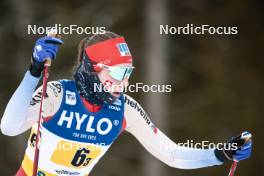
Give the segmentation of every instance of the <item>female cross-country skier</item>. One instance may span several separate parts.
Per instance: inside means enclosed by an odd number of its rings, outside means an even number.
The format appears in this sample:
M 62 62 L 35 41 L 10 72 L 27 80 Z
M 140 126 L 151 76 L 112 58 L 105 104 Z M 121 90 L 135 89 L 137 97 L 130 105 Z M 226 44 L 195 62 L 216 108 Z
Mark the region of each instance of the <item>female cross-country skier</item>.
M 78 64 L 73 76 L 73 80 L 62 80 L 49 82 L 47 88 L 47 93 L 44 103 L 43 121 L 41 133 L 41 138 L 38 168 L 38 175 L 52 176 L 57 175 L 88 175 L 96 164 L 122 132 L 126 131 L 132 134 L 143 145 L 145 149 L 157 158 L 171 167 L 185 169 L 192 169 L 206 167 L 216 165 L 221 165 L 224 161 L 231 160 L 240 161 L 250 157 L 252 143 L 250 139 L 248 142 L 241 142 L 241 136 L 232 139 L 227 143 L 238 146 L 234 149 L 203 149 L 189 148 L 177 145 L 163 133 L 153 124 L 140 104 L 131 97 L 123 93 L 123 89 L 118 85 L 128 85 L 128 80 L 133 70 L 133 60 L 124 37 L 118 35 L 112 32 L 107 32 L 104 34 L 97 34 L 82 40 L 79 45 L 77 58 Z M 51 36 L 47 36 L 37 40 L 32 55 L 31 64 L 22 81 L 8 103 L 1 121 L 1 130 L 3 134 L 10 136 L 15 136 L 20 134 L 31 128 L 31 133 L 29 137 L 28 142 L 23 161 L 20 168 L 16 174 L 18 176 L 32 176 L 34 153 L 36 141 L 37 125 L 42 89 L 41 87 L 35 91 L 37 85 L 41 77 L 44 66 L 45 59 L 50 58 L 55 59 L 59 45 L 63 44 L 62 40 Z M 103 86 L 103 89 L 95 88 L 95 85 Z M 170 147 L 162 147 L 161 144 L 165 144 Z M 243 135 L 247 135 L 246 131 Z

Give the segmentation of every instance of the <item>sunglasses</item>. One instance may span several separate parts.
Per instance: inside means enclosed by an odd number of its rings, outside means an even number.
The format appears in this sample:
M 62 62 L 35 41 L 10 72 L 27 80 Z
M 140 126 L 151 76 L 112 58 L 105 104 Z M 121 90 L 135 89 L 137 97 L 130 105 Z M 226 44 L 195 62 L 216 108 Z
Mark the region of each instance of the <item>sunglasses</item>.
M 129 78 L 134 68 L 133 66 L 131 67 L 132 66 L 127 67 L 129 66 L 108 66 L 101 63 L 99 63 L 95 64 L 101 68 L 105 69 L 109 71 L 109 75 L 113 78 L 119 81 L 121 81 L 127 78 Z

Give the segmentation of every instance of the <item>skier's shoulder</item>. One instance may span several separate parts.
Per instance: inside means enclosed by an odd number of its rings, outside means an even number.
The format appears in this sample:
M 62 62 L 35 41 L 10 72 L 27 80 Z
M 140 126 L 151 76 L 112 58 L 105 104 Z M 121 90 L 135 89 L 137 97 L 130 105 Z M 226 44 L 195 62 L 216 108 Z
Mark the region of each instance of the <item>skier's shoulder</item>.
M 66 79 L 59 79 L 61 80 L 57 80 L 48 82 L 48 89 L 50 89 L 54 92 L 53 93 L 57 95 L 58 94 L 62 94 L 63 96 L 63 90 L 70 89 L 75 89 L 75 84 L 74 80 Z
M 52 81 L 48 82 L 47 91 L 48 96 L 50 93 L 52 97 L 53 95 L 53 99 L 56 99 L 57 102 L 60 103 L 65 95 L 64 91 L 65 93 L 66 91 L 66 95 L 68 91 L 73 92 L 77 91 L 76 90 L 75 82 L 73 80 L 65 79 L 59 79 L 61 80 Z
M 47 92 L 50 93 L 54 94 L 57 98 L 58 95 L 62 95 L 63 91 L 63 85 L 61 81 L 62 80 L 55 80 L 53 81 L 49 81 L 47 85 Z
M 54 80 L 56 81 L 50 81 L 47 83 L 47 87 L 46 96 L 45 100 L 49 102 L 53 102 L 54 105 L 57 104 L 59 105 L 61 103 L 63 96 L 63 87 L 60 81 L 58 80 Z M 40 104 L 42 92 L 42 86 L 38 88 L 34 93 L 31 100 L 30 105 L 33 106 Z
M 126 106 L 129 105 L 131 104 L 129 103 L 136 102 L 136 100 L 132 97 L 129 95 L 124 93 L 123 95 L 124 99 L 124 102 Z
M 124 95 L 124 99 L 125 107 L 127 108 L 138 109 L 142 109 L 143 111 L 143 109 L 139 103 L 132 97 L 130 95 L 124 94 L 122 95 Z
M 57 81 L 60 82 L 61 86 L 65 89 L 64 90 L 72 91 L 76 91 L 77 87 L 76 89 L 76 82 L 74 80 L 68 79 L 62 79 Z
M 47 84 L 46 94 L 45 99 L 43 102 L 43 106 L 45 107 L 44 116 L 45 117 L 49 117 L 54 115 L 59 109 L 61 105 L 63 98 L 63 87 L 60 81 L 49 81 Z M 42 92 L 43 87 L 41 85 L 34 93 L 30 102 L 29 113 L 30 114 L 37 114 L 35 113 L 39 111 L 39 106 L 41 102 Z
M 156 130 L 157 130 L 155 126 L 152 122 L 146 111 L 144 109 L 140 104 L 140 103 L 135 100 L 135 99 L 128 95 L 124 95 L 125 97 L 125 118 L 127 123 L 126 130 L 130 132 L 135 131 L 140 131 L 145 129 L 149 129 L 149 127 L 156 132 Z
M 136 120 L 140 120 L 140 119 L 144 120 L 144 118 L 147 118 L 146 115 L 147 117 L 146 113 L 144 109 L 140 104 L 140 103 L 130 96 L 126 94 L 124 94 L 125 111 L 125 117 L 127 121 L 131 121 L 132 122 Z

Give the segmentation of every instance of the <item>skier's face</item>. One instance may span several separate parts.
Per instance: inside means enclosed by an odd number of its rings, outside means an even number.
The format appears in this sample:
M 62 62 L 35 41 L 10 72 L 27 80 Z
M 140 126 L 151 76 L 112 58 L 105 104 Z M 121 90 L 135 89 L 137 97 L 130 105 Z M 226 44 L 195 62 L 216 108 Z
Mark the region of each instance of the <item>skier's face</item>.
M 106 69 L 102 69 L 98 74 L 98 76 L 100 80 L 108 91 L 114 96 L 117 97 L 119 97 L 121 92 L 122 93 L 125 89 L 125 87 L 127 87 L 129 83 L 128 82 L 129 77 L 126 77 L 122 80 L 121 81 L 113 78 L 110 73 L 110 71 Z M 127 63 L 125 64 L 120 64 L 114 66 L 123 67 L 131 67 L 132 69 L 132 64 Z

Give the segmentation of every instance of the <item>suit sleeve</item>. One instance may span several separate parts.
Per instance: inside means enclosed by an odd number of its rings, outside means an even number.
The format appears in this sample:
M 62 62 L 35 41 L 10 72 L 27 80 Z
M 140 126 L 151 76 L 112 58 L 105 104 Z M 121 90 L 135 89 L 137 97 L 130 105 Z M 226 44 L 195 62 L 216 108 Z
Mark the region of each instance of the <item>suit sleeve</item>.
M 160 160 L 169 166 L 176 168 L 185 169 L 192 169 L 205 167 L 223 164 L 216 157 L 214 153 L 214 149 L 197 149 L 180 146 L 178 145 L 170 139 L 152 123 L 150 119 L 142 107 L 132 98 L 126 95 L 125 96 L 125 116 L 127 123 L 126 131 L 132 134 L 144 147 L 147 151 Z
M 33 126 L 38 120 L 40 104 L 41 97 L 42 91 L 42 87 L 40 87 L 34 92 L 40 79 L 33 77 L 28 71 L 24 77 L 22 81 L 12 96 L 7 105 L 5 111 L 1 120 L 1 132 L 6 135 L 11 136 L 15 136 L 20 134 L 24 132 Z M 60 106 L 62 99 L 63 93 L 61 84 L 57 81 L 53 81 L 48 83 L 47 90 L 47 96 L 43 103 L 44 110 L 43 111 L 44 117 L 52 116 L 56 113 Z

